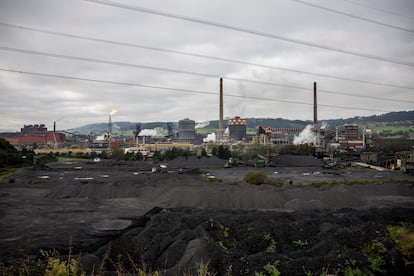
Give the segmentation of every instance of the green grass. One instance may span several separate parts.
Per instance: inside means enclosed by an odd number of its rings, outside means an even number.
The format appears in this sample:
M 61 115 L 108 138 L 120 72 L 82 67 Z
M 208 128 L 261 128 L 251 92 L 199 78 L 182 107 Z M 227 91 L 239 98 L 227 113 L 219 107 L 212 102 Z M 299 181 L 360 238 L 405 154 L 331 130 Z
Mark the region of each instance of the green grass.
M 201 135 L 205 135 L 213 133 L 214 133 L 218 130 L 215 128 L 210 127 L 206 127 L 204 128 L 200 128 L 196 129 L 196 133 Z
M 410 126 L 372 126 L 368 126 L 372 131 L 377 132 L 389 131 L 394 132 L 398 132 L 402 131 L 405 132 L 414 132 L 414 127 Z
M 20 168 L 4 168 L 0 169 L 0 182 L 2 181 L 6 178 L 20 171 L 22 169 Z
M 299 187 L 314 186 L 316 187 L 328 185 L 338 185 L 345 184 L 343 185 L 365 184 L 392 184 L 401 183 L 410 184 L 414 184 L 414 179 L 344 179 L 340 180 L 324 181 L 302 182 L 293 182 L 285 185 L 289 185 Z

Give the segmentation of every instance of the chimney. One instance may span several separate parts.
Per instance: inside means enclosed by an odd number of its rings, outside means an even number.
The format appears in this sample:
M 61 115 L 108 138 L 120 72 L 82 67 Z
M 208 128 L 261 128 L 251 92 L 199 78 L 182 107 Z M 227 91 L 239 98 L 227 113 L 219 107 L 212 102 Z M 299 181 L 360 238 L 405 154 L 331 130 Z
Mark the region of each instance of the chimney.
M 336 135 L 335 140 L 337 144 L 339 141 L 339 129 L 337 125 L 336 127 Z
M 316 130 L 318 122 L 317 119 L 317 84 L 318 83 L 314 82 L 314 88 L 313 92 L 314 98 L 314 127 Z
M 56 121 L 54 121 L 53 133 L 54 132 L 56 132 Z
M 219 116 L 219 131 L 218 140 L 222 142 L 224 130 L 223 113 L 223 80 L 224 79 L 220 78 L 220 91 Z

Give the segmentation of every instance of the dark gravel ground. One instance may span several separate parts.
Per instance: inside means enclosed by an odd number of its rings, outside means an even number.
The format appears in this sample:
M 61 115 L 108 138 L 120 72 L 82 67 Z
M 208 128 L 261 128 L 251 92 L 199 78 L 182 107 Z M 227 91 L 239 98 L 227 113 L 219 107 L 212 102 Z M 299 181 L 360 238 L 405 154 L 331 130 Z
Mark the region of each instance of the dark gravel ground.
M 414 185 L 403 181 L 414 179 L 410 176 L 397 172 L 379 172 L 371 170 L 351 168 L 338 171 L 326 171 L 317 167 L 260 168 L 268 175 L 288 183 L 337 182 L 342 184 L 311 187 L 282 186 L 278 187 L 267 185 L 253 186 L 243 182 L 243 173 L 252 168 L 214 168 L 200 164 L 202 174 L 147 173 L 153 164 L 126 162 L 110 163 L 91 163 L 51 164 L 48 170 L 36 170 L 26 169 L 13 176 L 14 184 L 5 179 L 0 185 L 0 262 L 13 262 L 30 257 L 34 260 L 40 256 L 40 249 L 56 249 L 63 255 L 67 253 L 69 243 L 73 246 L 73 254 L 83 254 L 82 263 L 86 271 L 91 266 L 89 261 L 101 259 L 109 247 L 112 260 L 121 258 L 124 266 L 131 268 L 130 256 L 138 265 L 143 259 L 149 270 L 162 269 L 166 274 L 177 275 L 193 271 L 196 263 L 202 260 L 209 263 L 209 268 L 220 276 L 231 270 L 230 275 L 254 275 L 255 271 L 265 273 L 264 265 L 280 262 L 276 267 L 285 275 L 304 275 L 306 271 L 320 275 L 323 271 L 343 273 L 347 269 L 370 268 L 372 260 L 362 253 L 362 248 L 372 241 L 379 241 L 386 250 L 378 253 L 384 263 L 379 267 L 389 275 L 406 275 L 413 273 L 404 264 L 403 257 L 390 238 L 385 226 L 406 223 L 414 223 Z M 343 184 L 348 181 L 371 179 L 371 184 Z M 206 182 L 205 175 L 206 171 L 223 182 Z M 109 261 L 105 270 L 116 270 Z

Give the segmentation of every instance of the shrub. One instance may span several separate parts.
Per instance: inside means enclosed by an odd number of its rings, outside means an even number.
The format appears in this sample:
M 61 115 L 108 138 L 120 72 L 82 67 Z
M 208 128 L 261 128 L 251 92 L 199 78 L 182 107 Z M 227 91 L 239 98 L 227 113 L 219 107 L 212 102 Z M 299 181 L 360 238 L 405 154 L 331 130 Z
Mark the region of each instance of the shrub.
M 250 184 L 257 185 L 265 184 L 267 180 L 267 176 L 265 172 L 257 171 L 248 171 L 244 176 L 244 181 Z
M 403 256 L 404 256 L 406 265 L 414 266 L 414 224 L 403 224 L 398 226 L 388 226 L 387 229 L 389 233 L 391 238 L 395 243 L 398 247 Z

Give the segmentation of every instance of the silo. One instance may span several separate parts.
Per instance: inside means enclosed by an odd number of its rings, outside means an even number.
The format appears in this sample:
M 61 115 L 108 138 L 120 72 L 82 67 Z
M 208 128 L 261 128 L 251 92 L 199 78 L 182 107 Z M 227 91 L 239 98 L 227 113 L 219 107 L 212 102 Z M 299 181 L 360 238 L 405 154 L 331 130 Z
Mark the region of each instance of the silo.
M 184 119 L 179 121 L 178 124 L 178 140 L 184 142 L 188 142 L 193 143 L 195 140 L 196 133 L 195 130 L 195 121 L 187 118 Z
M 235 118 L 231 119 L 229 119 L 228 124 L 230 135 L 230 141 L 240 141 L 247 138 L 246 120 L 241 118 L 237 116 Z

